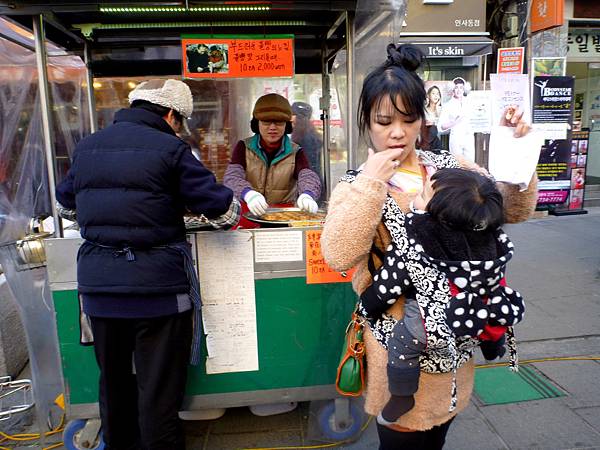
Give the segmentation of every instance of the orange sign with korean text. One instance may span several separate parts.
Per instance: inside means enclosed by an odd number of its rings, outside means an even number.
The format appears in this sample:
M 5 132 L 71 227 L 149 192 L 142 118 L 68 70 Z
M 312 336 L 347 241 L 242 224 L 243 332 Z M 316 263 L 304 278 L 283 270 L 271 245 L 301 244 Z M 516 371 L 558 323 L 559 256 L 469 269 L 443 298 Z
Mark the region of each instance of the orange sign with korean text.
M 322 231 L 318 229 L 316 230 L 306 230 L 306 276 L 307 284 L 333 283 L 344 282 L 350 282 L 354 273 L 355 269 L 345 272 L 337 272 L 330 268 L 324 260 L 321 250 L 321 245 L 320 240 Z
M 294 73 L 294 44 L 292 35 L 243 36 L 239 37 L 229 36 L 195 35 L 193 36 L 183 36 L 181 41 L 182 53 L 182 70 L 184 78 L 233 78 L 256 77 L 292 77 Z
M 524 66 L 524 47 L 515 47 L 513 48 L 502 48 L 498 49 L 497 68 L 497 73 L 509 73 L 522 74 Z
M 558 26 L 562 26 L 564 22 L 564 0 L 532 0 L 531 4 L 530 21 L 531 32 L 535 32 Z

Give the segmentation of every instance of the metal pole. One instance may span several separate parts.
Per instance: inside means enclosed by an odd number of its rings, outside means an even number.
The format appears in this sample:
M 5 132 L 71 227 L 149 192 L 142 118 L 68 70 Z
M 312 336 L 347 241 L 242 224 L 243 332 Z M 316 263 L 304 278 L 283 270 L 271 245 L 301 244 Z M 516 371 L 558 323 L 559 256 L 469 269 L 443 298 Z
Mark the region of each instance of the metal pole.
M 354 15 L 351 11 L 346 11 L 346 62 L 347 84 L 347 103 L 346 108 L 347 112 L 346 116 L 347 138 L 348 169 L 353 169 L 357 167 L 357 161 L 356 149 L 354 145 L 354 88 Z
M 43 15 L 33 16 L 33 29 L 35 41 L 35 46 L 36 60 L 38 72 L 39 90 L 39 95 L 41 108 L 42 130 L 48 179 L 48 186 L 51 204 L 52 214 L 54 221 L 54 235 L 58 237 L 64 237 L 63 233 L 62 224 L 57 212 L 55 190 L 56 182 L 55 153 L 52 144 L 52 132 L 49 90 L 48 85 L 47 62 L 45 42 L 44 23 Z
M 323 198 L 329 200 L 331 189 L 330 140 L 330 119 L 329 115 L 330 107 L 330 80 L 328 70 L 328 62 L 326 53 L 327 47 L 323 44 L 322 51 L 322 89 L 321 104 L 323 127 L 323 149 L 321 163 L 323 179 Z
M 90 124 L 90 129 L 91 133 L 97 132 L 97 115 L 96 110 L 95 97 L 93 87 L 93 76 L 91 67 L 91 63 L 92 59 L 91 50 L 87 41 L 84 45 L 84 60 L 86 67 L 86 82 L 87 86 L 86 89 L 88 97 L 88 108 Z

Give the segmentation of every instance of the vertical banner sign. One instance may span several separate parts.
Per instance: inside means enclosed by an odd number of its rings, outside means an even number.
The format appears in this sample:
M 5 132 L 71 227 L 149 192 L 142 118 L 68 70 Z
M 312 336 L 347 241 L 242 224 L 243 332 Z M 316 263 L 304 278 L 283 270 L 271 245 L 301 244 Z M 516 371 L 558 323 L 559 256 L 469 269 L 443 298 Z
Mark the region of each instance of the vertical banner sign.
M 497 65 L 497 73 L 505 73 L 522 74 L 524 66 L 524 47 L 515 47 L 513 48 L 502 48 L 498 50 Z
M 564 25 L 564 6 L 565 0 L 532 0 L 530 6 L 530 24 L 531 32 L 535 32 L 558 26 Z
M 294 46 L 293 35 L 222 36 L 208 35 L 187 35 L 182 37 L 181 43 L 182 57 L 182 72 L 184 78 L 233 78 L 256 77 L 292 77 L 294 73 Z
M 324 260 L 321 250 L 320 240 L 322 229 L 306 230 L 306 276 L 307 284 L 315 284 L 345 282 L 350 282 L 355 269 L 345 272 L 337 272 L 330 268 Z
M 566 77 L 536 76 L 534 79 L 532 113 L 533 124 L 543 124 L 549 134 L 541 150 L 537 171 L 540 182 L 539 186 L 538 205 L 561 204 L 567 200 L 571 183 L 571 143 L 567 136 L 557 136 L 555 130 L 564 127 L 571 126 L 573 117 L 574 83 L 574 77 Z

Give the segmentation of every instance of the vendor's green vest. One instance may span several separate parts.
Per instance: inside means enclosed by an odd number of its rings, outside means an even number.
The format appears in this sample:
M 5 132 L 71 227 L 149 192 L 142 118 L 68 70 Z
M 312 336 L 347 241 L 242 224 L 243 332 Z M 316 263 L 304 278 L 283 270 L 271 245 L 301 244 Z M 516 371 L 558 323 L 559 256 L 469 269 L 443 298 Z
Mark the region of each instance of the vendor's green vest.
M 244 140 L 246 148 L 246 175 L 247 181 L 251 184 L 253 189 L 265 196 L 266 200 L 269 204 L 286 203 L 294 203 L 297 197 L 297 181 L 294 177 L 296 154 L 300 147 L 295 143 L 291 143 L 292 147 L 291 152 L 283 155 L 280 160 L 278 156 L 269 167 L 264 159 L 255 151 L 251 148 L 254 137 L 251 137 Z

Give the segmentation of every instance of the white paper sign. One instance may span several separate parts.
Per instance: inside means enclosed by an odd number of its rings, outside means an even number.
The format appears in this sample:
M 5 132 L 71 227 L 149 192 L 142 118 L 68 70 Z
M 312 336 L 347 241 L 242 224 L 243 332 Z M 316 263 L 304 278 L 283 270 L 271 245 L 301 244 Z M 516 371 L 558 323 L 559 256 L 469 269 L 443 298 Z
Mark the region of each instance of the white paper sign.
M 206 363 L 206 374 L 253 371 L 259 370 L 255 298 L 253 253 L 251 233 L 241 232 L 221 232 L 201 233 L 197 235 L 198 269 L 201 291 L 203 320 L 208 356 Z
M 539 130 L 543 135 L 546 140 L 556 140 L 567 139 L 567 132 L 570 127 L 569 123 L 538 123 L 531 125 L 535 130 Z
M 492 95 L 491 91 L 476 91 L 471 91 L 468 96 L 471 104 L 469 121 L 474 132 L 485 133 L 490 133 L 492 123 L 491 121 Z
M 303 250 L 302 231 L 256 231 L 254 235 L 255 261 L 257 263 L 291 261 L 303 261 Z
M 536 168 L 544 138 L 543 134 L 537 130 L 533 130 L 525 136 L 518 138 L 513 137 L 514 128 L 499 126 L 493 126 L 491 134 L 489 148 L 489 171 L 494 177 L 498 181 L 506 182 L 519 185 L 522 191 L 526 189 Z
M 502 117 L 506 112 L 507 107 L 512 106 L 516 106 L 524 113 L 523 118 L 526 122 L 531 123 L 531 112 L 529 92 L 529 82 L 527 74 L 490 74 L 490 82 L 492 93 L 492 126 L 501 125 Z

